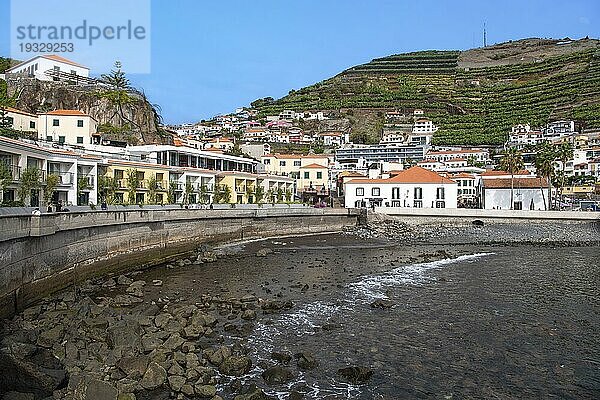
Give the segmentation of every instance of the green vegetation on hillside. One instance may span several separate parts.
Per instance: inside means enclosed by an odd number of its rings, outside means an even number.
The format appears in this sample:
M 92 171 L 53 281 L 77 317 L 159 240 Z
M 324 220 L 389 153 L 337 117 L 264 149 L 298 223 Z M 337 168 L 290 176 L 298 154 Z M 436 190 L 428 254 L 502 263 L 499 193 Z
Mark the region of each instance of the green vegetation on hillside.
M 428 51 L 396 55 L 375 59 L 369 63 L 353 67 L 332 78 L 296 91 L 278 100 L 259 102 L 258 106 L 262 115 L 277 113 L 285 109 L 301 110 L 333 110 L 362 109 L 364 116 L 383 120 L 382 110 L 400 109 L 409 112 L 416 108 L 424 109 L 426 113 L 440 128 L 434 138 L 434 143 L 448 145 L 496 145 L 504 142 L 512 125 L 526 122 L 536 127 L 557 119 L 574 119 L 585 128 L 600 128 L 600 47 L 588 48 L 583 50 L 574 48 L 573 52 L 540 58 L 534 62 L 492 66 L 481 68 L 461 68 L 458 62 L 461 51 Z M 353 124 L 353 134 L 371 142 L 378 140 L 381 123 L 359 124 Z

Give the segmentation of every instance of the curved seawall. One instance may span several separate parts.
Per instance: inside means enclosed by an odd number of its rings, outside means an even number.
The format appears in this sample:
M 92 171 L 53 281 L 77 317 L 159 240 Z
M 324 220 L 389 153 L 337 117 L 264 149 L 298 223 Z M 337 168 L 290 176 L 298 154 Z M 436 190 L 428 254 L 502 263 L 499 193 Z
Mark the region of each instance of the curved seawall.
M 0 216 L 0 317 L 9 316 L 56 290 L 91 277 L 113 272 L 141 268 L 163 262 L 193 250 L 201 244 L 287 235 L 338 231 L 347 226 L 356 224 L 356 211 L 340 209 L 281 208 L 257 208 L 253 209 L 209 210 L 191 210 L 185 209 L 105 211 L 47 214 L 36 216 Z

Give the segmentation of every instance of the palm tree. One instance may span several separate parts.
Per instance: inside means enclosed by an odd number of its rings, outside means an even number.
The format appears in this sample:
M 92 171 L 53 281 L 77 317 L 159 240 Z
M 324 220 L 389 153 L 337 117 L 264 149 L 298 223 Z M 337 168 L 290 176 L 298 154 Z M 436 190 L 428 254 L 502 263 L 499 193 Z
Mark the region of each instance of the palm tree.
M 573 146 L 570 142 L 565 142 L 557 146 L 556 150 L 556 154 L 558 158 L 561 162 L 561 181 L 560 185 L 561 189 L 560 193 L 561 195 L 561 204 L 563 200 L 562 197 L 564 185 L 565 175 L 565 168 L 568 161 L 573 159 L 574 151 Z
M 556 159 L 556 153 L 554 147 L 548 143 L 542 143 L 536 147 L 536 153 L 535 160 L 536 172 L 538 176 L 546 178 L 548 183 L 548 202 L 547 206 L 544 198 L 545 209 L 548 210 L 552 203 L 551 199 L 552 177 L 555 173 L 554 162 Z
M 513 210 L 514 208 L 514 174 L 521 170 L 524 165 L 522 154 L 517 148 L 511 147 L 505 151 L 500 163 L 500 167 L 511 174 L 511 190 L 510 209 Z

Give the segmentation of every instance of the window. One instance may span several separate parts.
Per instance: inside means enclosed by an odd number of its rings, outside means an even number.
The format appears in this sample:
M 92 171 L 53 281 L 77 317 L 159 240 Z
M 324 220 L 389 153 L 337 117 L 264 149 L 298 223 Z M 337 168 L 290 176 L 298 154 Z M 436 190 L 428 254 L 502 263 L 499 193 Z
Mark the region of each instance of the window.
M 65 142 L 65 136 L 59 136 L 59 140 L 58 141 L 60 144 L 64 144 Z
M 398 187 L 394 187 L 396 188 L 392 188 L 392 199 L 400 199 L 400 188 Z
M 437 208 L 445 208 L 445 202 L 443 201 L 438 201 L 440 200 L 436 201 L 435 206 Z
M 445 189 L 442 187 L 438 188 L 437 189 L 436 194 L 436 198 L 437 200 L 441 200 L 445 199 Z M 436 207 L 439 208 L 444 208 L 442 207 Z
M 136 203 L 139 204 L 143 204 L 144 202 L 144 193 L 136 193 L 135 200 Z
M 422 192 L 422 188 L 418 187 L 415 187 L 414 190 L 414 199 L 417 200 L 422 200 L 423 197 Z
M 77 74 L 75 70 L 71 70 L 71 75 L 77 75 Z
M 380 196 L 380 188 L 376 187 L 374 187 L 373 189 L 372 187 L 371 194 L 373 196 Z
M 356 188 L 356 196 L 364 196 L 364 188 L 360 187 L 358 188 Z
M 271 164 L 271 160 L 269 159 L 265 159 L 264 162 L 265 165 L 269 165 Z
M 46 140 L 51 142 L 53 139 L 53 137 L 49 135 L 47 137 L 46 135 Z
M 304 179 L 309 179 L 310 175 L 308 171 L 305 171 L 304 174 Z
M 513 209 L 516 210 L 521 210 L 523 209 L 522 205 L 522 201 L 515 201 L 513 205 Z
M 59 119 L 53 119 L 52 126 L 59 126 Z
M 77 137 L 77 144 L 83 144 L 84 142 L 83 140 L 85 139 L 82 137 Z
M 422 200 L 414 200 L 414 208 L 422 208 L 423 206 L 423 204 Z
M 293 165 L 295 166 L 299 166 L 297 167 L 301 166 L 301 161 L 293 161 Z
M 286 166 L 286 161 L 281 161 L 280 160 L 279 165 L 283 167 Z
M 83 120 L 77 120 L 77 127 L 83 127 L 84 125 Z
M 317 179 L 322 179 L 322 172 L 317 172 Z
M 30 121 L 29 124 L 30 129 L 35 129 L 35 123 L 34 121 Z

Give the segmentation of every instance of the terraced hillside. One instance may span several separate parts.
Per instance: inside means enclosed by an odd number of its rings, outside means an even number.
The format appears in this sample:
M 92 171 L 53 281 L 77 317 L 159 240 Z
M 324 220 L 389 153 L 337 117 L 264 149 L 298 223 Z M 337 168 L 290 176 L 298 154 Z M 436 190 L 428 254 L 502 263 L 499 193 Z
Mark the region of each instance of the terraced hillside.
M 330 110 L 352 120 L 354 138 L 364 138 L 372 143 L 378 140 L 384 111 L 397 109 L 409 112 L 415 108 L 423 108 L 440 128 L 433 141 L 438 144 L 487 145 L 499 144 L 504 141 L 511 126 L 517 123 L 528 123 L 537 127 L 553 119 L 574 118 L 583 128 L 600 128 L 600 41 L 586 38 L 578 41 L 562 40 L 526 39 L 493 46 L 465 51 L 427 51 L 401 54 L 375 59 L 369 63 L 349 68 L 336 76 L 311 86 L 295 91 L 280 99 L 262 104 L 260 110 L 263 115 L 276 113 L 284 109 L 303 110 Z

